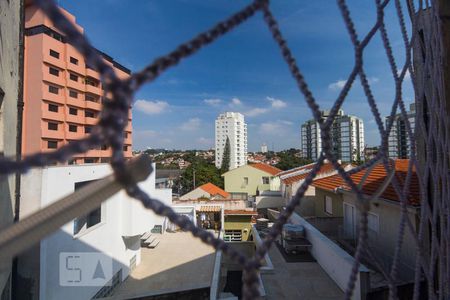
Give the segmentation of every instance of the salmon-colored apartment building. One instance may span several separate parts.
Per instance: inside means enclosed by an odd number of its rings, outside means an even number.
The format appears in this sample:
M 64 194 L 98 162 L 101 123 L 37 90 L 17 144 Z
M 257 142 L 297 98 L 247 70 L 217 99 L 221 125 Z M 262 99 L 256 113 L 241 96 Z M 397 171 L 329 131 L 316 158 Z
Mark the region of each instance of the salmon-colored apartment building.
M 31 4 L 25 8 L 25 39 L 24 62 L 24 106 L 22 151 L 24 155 L 42 151 L 52 151 L 73 140 L 80 139 L 91 132 L 92 127 L 97 123 L 103 101 L 110 101 L 104 95 L 98 72 L 86 64 L 83 57 L 54 26 L 44 13 Z M 104 146 L 79 155 L 68 163 L 72 164 L 108 162 L 112 152 Z M 121 78 L 129 77 L 130 71 L 99 50 L 106 63 L 113 67 L 117 75 Z M 126 128 L 124 149 L 125 157 L 132 157 L 132 139 L 131 112 L 130 108 L 128 124 Z M 83 33 L 83 28 L 76 24 L 75 17 L 66 11 L 61 9 L 65 16 Z

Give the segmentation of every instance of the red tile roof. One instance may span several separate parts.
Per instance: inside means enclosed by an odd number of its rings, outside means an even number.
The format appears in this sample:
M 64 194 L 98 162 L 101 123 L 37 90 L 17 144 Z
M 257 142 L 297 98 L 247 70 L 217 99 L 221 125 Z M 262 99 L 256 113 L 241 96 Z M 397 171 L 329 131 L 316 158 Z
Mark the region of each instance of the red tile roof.
M 254 164 L 249 164 L 249 166 L 253 167 L 260 170 L 270 174 L 273 175 L 275 175 L 281 172 L 281 170 L 277 168 L 267 164 L 261 163 L 256 163 Z
M 258 213 L 254 211 L 244 210 L 225 210 L 224 213 L 226 215 L 258 215 Z
M 224 198 L 230 198 L 230 194 L 222 189 L 211 183 L 207 183 L 199 187 L 208 193 L 212 196 L 219 195 L 223 197 Z
M 284 184 L 288 185 L 301 180 L 305 179 L 313 168 L 315 164 L 316 163 L 308 165 L 307 165 L 302 168 L 297 168 L 290 172 L 287 171 L 279 173 L 282 177 L 289 174 L 300 171 L 304 171 L 306 172 L 296 175 L 294 175 L 284 178 L 281 179 Z M 317 175 L 328 173 L 330 173 L 334 171 L 334 166 L 330 163 L 326 163 L 321 166 L 321 167 Z
M 363 193 L 367 195 L 373 195 L 385 179 L 387 174 L 383 164 L 381 163 L 375 166 L 367 177 L 362 187 Z M 339 174 L 319 179 L 313 182 L 312 185 L 319 188 L 331 191 L 333 191 L 338 188 L 341 188 L 346 190 L 350 190 L 349 186 L 344 181 Z M 409 205 L 420 205 L 420 195 L 418 179 L 415 168 L 412 168 L 412 173 L 409 191 L 408 199 Z M 402 188 L 407 175 L 409 159 L 397 159 L 395 162 L 395 175 L 401 187 Z M 388 200 L 399 201 L 399 198 L 391 183 L 390 183 L 380 197 Z M 367 171 L 363 170 L 351 175 L 352 180 L 358 185 Z
M 276 175 L 280 176 L 287 175 L 295 172 L 303 170 L 312 169 L 316 163 L 313 163 L 309 164 L 301 166 L 291 169 L 283 171 L 282 171 Z

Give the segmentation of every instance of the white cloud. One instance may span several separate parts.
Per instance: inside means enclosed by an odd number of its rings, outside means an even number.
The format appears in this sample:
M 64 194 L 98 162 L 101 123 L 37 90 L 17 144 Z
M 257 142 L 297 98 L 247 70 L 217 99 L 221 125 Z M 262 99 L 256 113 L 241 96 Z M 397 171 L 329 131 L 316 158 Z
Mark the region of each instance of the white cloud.
M 347 81 L 345 80 L 339 80 L 333 83 L 329 84 L 328 88 L 332 90 L 339 90 L 343 88 Z
M 240 99 L 236 98 L 232 98 L 231 101 L 231 105 L 235 105 L 237 106 L 242 105 L 242 103 Z
M 268 112 L 269 110 L 266 108 L 254 108 L 244 113 L 244 114 L 249 117 L 252 117 L 260 115 Z
M 192 118 L 187 121 L 188 122 L 183 123 L 180 127 L 181 130 L 188 131 L 194 131 L 200 128 L 201 122 L 202 121 L 198 118 Z
M 347 80 L 343 80 L 341 79 L 328 85 L 328 88 L 331 90 L 337 91 L 342 89 L 345 85 L 347 82 Z M 367 79 L 369 84 L 374 84 L 379 82 L 379 78 L 377 77 L 370 77 Z
M 222 100 L 220 99 L 204 99 L 203 102 L 208 105 L 215 106 L 216 106 L 222 103 Z
M 260 126 L 260 132 L 263 134 L 273 134 L 280 133 L 281 130 L 282 132 L 282 127 L 283 127 L 280 123 L 274 122 L 268 122 L 266 123 L 262 123 Z
M 293 122 L 285 120 L 277 120 L 275 121 L 265 122 L 260 124 L 259 127 L 259 133 L 265 135 L 263 134 L 275 135 L 279 136 L 286 135 L 284 134 L 292 129 L 290 128 L 293 124 Z
M 293 125 L 293 122 L 285 120 L 278 120 L 278 122 L 283 124 L 286 125 L 290 126 Z
M 169 104 L 165 101 L 157 100 L 151 101 L 153 100 L 137 100 L 134 105 L 134 108 L 144 113 L 149 115 L 160 114 L 164 112 L 169 108 Z
M 133 130 L 133 138 L 143 139 L 154 138 L 158 136 L 159 135 L 157 131 L 151 130 Z
M 368 80 L 369 84 L 373 84 L 379 82 L 379 78 L 375 77 L 370 77 Z
M 201 137 L 197 139 L 197 142 L 202 145 L 212 146 L 214 142 L 213 139 L 205 138 L 206 137 Z
M 272 109 L 273 108 L 278 109 L 283 108 L 287 106 L 286 102 L 283 101 L 279 99 L 277 99 L 270 97 L 266 97 L 267 100 L 271 102 Z

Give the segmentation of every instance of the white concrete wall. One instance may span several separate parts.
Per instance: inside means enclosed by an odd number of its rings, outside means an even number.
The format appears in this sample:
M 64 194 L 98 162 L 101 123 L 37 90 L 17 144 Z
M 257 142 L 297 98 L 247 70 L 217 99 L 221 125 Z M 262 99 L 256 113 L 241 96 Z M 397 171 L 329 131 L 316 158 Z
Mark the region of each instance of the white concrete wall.
M 368 239 L 368 243 L 372 251 L 384 265 L 391 265 L 392 263 L 398 238 L 398 230 L 401 217 L 400 203 L 379 198 L 371 202 L 369 213 L 378 218 L 378 231 L 370 230 Z M 416 249 L 414 237 L 409 230 L 406 230 L 403 236 L 403 244 L 399 255 L 398 268 L 398 277 L 405 281 L 412 281 L 414 278 L 414 267 L 416 260 Z M 357 207 L 357 197 L 352 193 L 343 193 L 343 202 L 349 204 L 355 208 L 355 213 L 354 230 L 358 233 L 361 214 Z M 419 208 L 407 207 L 407 216 L 416 232 L 418 231 L 417 225 L 418 223 Z M 346 216 L 344 214 L 344 225 Z
M 270 179 L 270 191 L 280 191 L 281 189 L 281 181 L 279 177 L 277 176 L 272 176 Z
M 304 225 L 307 239 L 312 243 L 311 253 L 320 265 L 340 288 L 345 291 L 350 276 L 354 261 L 353 257 L 351 256 L 304 219 L 295 213 L 294 212 L 290 219 L 292 223 Z M 359 272 L 352 299 L 365 299 L 366 295 L 370 288 L 369 275 L 369 269 L 362 264 L 359 269 Z
M 257 209 L 270 208 L 280 208 L 286 205 L 283 197 L 279 196 L 272 196 L 270 195 L 266 196 L 262 195 L 264 196 L 256 196 L 255 199 L 256 207 Z
M 41 241 L 39 249 L 40 270 L 39 287 L 39 299 L 89 299 L 102 287 L 64 287 L 59 285 L 59 253 L 64 252 L 99 252 L 107 254 L 113 259 L 113 275 L 122 268 L 122 280 L 128 276 L 130 260 L 136 255 L 137 265 L 140 261 L 140 234 L 150 230 L 156 224 L 163 225 L 164 219 L 156 216 L 151 212 L 143 207 L 137 200 L 131 199 L 124 192 L 120 191 L 102 204 L 102 221 L 84 231 L 74 236 L 74 222 L 72 221 L 66 224 L 53 234 Z M 73 192 L 76 182 L 80 182 L 99 179 L 111 174 L 111 167 L 105 163 L 97 165 L 87 165 L 52 167 L 42 169 L 42 176 L 35 172 L 33 178 L 28 178 L 28 181 L 35 180 L 34 184 L 30 184 L 35 192 L 40 191 L 38 182 L 42 182 L 40 194 L 31 192 L 26 197 L 40 199 L 40 208 L 44 207 Z M 171 190 L 156 190 L 154 174 L 139 185 L 154 198 L 161 200 L 167 205 L 171 206 Z M 27 265 L 22 265 L 25 270 Z M 22 199 L 26 203 L 27 199 Z
M 195 200 L 197 199 L 207 197 L 205 198 L 210 198 L 211 196 L 209 193 L 200 188 L 197 188 L 185 194 L 180 197 L 180 200 Z
M 7 1 L 3 0 L 0 3 L 0 87 L 4 94 L 3 98 L 0 95 L 0 154 L 9 157 L 15 157 L 16 153 L 17 121 L 17 107 L 19 94 L 20 80 L 20 76 L 19 67 L 21 62 L 19 58 L 20 48 L 20 1 L 16 0 Z M 15 176 L 13 174 L 5 178 L 1 178 L 0 183 L 0 229 L 10 225 L 13 221 L 14 215 L 16 185 L 15 184 Z M 0 266 L 0 297 L 9 298 L 9 282 L 11 267 L 11 263 L 9 262 Z

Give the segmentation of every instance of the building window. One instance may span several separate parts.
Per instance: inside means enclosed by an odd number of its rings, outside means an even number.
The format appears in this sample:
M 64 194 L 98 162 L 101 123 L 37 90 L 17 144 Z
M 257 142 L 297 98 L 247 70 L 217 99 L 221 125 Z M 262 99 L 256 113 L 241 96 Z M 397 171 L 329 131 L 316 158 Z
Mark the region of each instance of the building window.
M 244 177 L 244 185 L 247 186 L 248 184 L 248 177 Z
M 98 97 L 95 96 L 90 94 L 86 94 L 85 96 L 85 100 L 88 101 L 94 102 L 98 102 Z
M 77 111 L 79 111 L 75 108 L 70 107 L 69 110 L 69 114 L 73 115 L 77 115 Z
M 49 52 L 50 56 L 51 56 L 55 58 L 59 59 L 60 55 L 58 52 L 51 49 L 50 50 Z
M 71 90 L 69 92 L 69 96 L 73 98 L 78 98 L 78 92 Z
M 54 131 L 58 130 L 58 123 L 48 122 L 48 130 L 56 130 Z
M 78 65 L 78 59 L 74 58 L 75 57 L 70 57 L 70 63 L 77 65 Z
M 48 104 L 48 110 L 52 112 L 58 112 L 58 105 L 50 104 Z
M 71 73 L 70 76 L 70 80 L 78 82 L 78 76 L 74 74 Z
M 95 163 L 95 160 L 92 158 L 85 158 L 84 161 L 84 163 Z
M 369 212 L 368 215 L 368 229 L 372 231 L 372 233 L 378 234 L 379 230 L 379 216 L 376 214 Z
M 47 141 L 47 148 L 50 149 L 56 149 L 58 146 L 58 142 L 56 141 Z
M 50 74 L 55 76 L 59 76 L 59 70 L 55 68 L 51 67 L 49 67 L 49 72 Z
M 242 241 L 242 231 L 240 230 L 225 230 L 223 238 L 224 241 L 229 242 L 238 242 Z
M 85 129 L 85 133 L 91 133 L 92 127 L 88 126 L 86 126 Z
M 74 222 L 74 235 L 76 235 L 82 233 L 86 230 L 102 222 L 102 210 L 101 206 L 92 211 L 86 215 L 75 219 Z M 89 181 L 79 182 L 75 183 L 75 190 L 77 190 L 89 183 L 93 182 L 93 180 Z M 86 162 L 89 159 L 85 159 L 85 164 Z
M 269 177 L 262 177 L 262 183 L 265 184 L 269 184 L 270 182 Z
M 90 77 L 86 77 L 85 82 L 88 85 L 95 86 L 93 87 L 98 87 L 99 85 L 99 81 L 97 79 Z
M 126 151 L 124 152 L 128 151 L 128 146 L 124 145 L 123 147 L 123 151 Z
M 59 93 L 59 88 L 55 86 L 52 86 L 50 85 L 48 90 L 50 93 L 57 94 Z
M 92 111 L 86 110 L 85 113 L 85 117 L 91 118 L 95 118 L 95 113 Z
M 77 126 L 75 125 L 70 124 L 69 127 L 69 132 L 77 132 Z
M 324 205 L 324 211 L 328 214 L 333 214 L 332 207 L 332 198 L 328 196 L 325 196 Z

